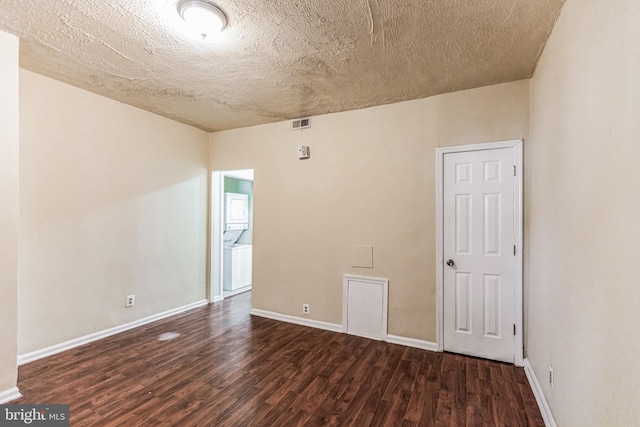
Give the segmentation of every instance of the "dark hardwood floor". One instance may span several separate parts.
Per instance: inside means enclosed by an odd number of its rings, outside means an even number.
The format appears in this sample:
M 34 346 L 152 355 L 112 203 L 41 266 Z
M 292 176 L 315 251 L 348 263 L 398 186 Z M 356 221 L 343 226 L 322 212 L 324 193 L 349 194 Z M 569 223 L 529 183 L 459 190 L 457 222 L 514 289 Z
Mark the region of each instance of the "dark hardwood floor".
M 12 403 L 70 403 L 71 426 L 312 426 L 316 425 L 359 426 L 540 426 L 544 424 L 523 370 L 510 365 L 457 355 L 431 352 L 249 316 L 250 293 L 244 293 L 207 307 L 203 307 L 40 360 L 20 367 L 18 385 L 24 397 Z M 159 341 L 160 335 L 169 332 L 180 333 L 174 340 Z

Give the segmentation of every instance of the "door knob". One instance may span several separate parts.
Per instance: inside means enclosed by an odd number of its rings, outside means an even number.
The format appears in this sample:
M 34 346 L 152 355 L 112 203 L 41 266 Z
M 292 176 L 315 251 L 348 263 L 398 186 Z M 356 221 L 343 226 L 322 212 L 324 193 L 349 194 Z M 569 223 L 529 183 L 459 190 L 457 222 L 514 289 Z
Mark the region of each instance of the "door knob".
M 446 263 L 448 266 L 453 267 L 455 264 L 455 262 L 451 259 L 449 259 Z

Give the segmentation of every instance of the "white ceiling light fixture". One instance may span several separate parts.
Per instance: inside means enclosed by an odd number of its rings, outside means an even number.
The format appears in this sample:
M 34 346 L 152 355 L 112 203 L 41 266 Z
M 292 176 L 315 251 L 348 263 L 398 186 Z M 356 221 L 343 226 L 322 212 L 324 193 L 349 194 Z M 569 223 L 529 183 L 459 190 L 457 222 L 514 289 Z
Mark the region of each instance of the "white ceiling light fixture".
M 199 32 L 205 39 L 209 34 L 221 31 L 226 26 L 227 22 L 225 14 L 215 5 L 203 0 L 181 0 L 178 5 L 178 11 L 183 20 L 194 30 Z

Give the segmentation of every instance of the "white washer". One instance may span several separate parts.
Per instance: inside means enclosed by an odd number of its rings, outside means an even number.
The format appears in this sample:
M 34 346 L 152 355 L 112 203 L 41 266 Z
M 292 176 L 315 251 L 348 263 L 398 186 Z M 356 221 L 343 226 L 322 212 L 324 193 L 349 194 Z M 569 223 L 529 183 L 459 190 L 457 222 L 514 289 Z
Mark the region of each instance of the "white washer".
M 227 291 L 232 291 L 252 285 L 252 245 L 242 245 L 225 246 L 223 256 L 224 262 L 223 289 Z

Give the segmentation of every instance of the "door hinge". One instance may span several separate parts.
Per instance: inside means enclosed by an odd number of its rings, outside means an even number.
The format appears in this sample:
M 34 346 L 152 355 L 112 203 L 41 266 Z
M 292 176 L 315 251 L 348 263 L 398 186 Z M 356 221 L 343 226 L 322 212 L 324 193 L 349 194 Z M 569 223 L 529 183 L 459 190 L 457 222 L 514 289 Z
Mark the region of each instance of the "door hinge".
M 516 335 L 516 326 L 517 325 L 513 324 L 513 335 Z
M 516 165 L 513 165 L 513 175 L 515 178 L 516 174 L 516 169 L 517 171 Z
M 513 245 L 513 255 L 516 256 L 516 245 Z

